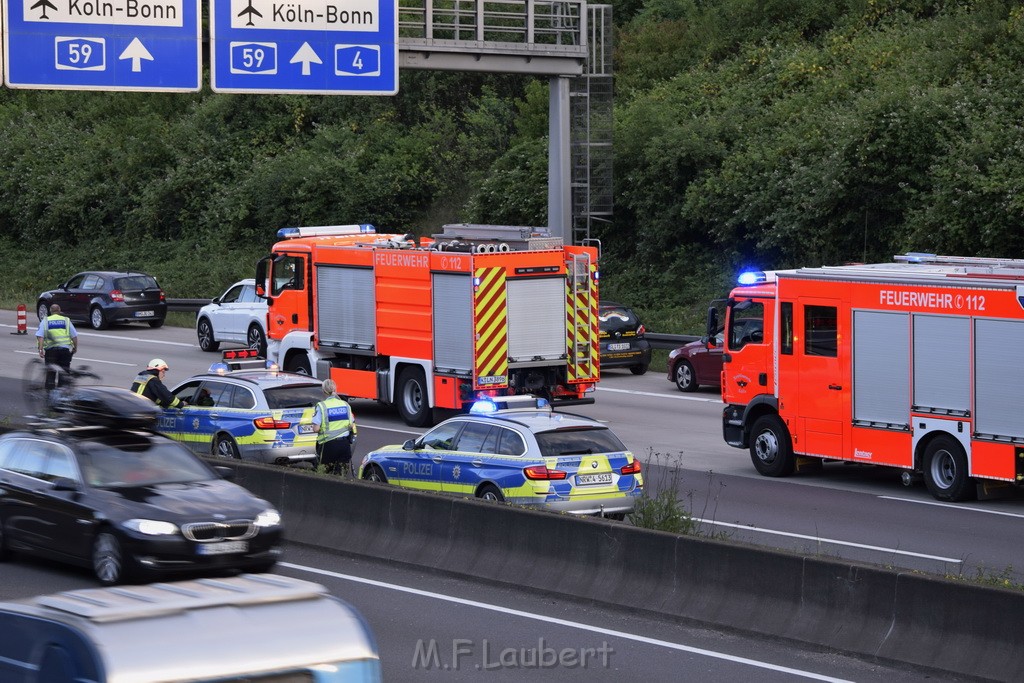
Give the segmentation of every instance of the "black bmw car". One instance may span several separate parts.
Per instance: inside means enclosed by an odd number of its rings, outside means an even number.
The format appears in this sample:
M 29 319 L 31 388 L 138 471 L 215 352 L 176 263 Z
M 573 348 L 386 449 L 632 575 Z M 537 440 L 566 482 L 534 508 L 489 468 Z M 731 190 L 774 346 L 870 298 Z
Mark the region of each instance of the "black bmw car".
M 53 289 L 41 293 L 37 300 L 37 315 L 40 320 L 49 315 L 51 306 L 58 303 L 62 314 L 76 321 L 89 323 L 94 329 L 102 330 L 116 323 L 143 322 L 155 328 L 164 325 L 167 311 L 166 295 L 154 277 L 145 273 L 133 272 L 89 271 L 76 274 Z
M 64 409 L 65 426 L 41 425 L 30 430 L 10 432 L 0 437 L 0 559 L 8 559 L 13 552 L 31 553 L 90 568 L 104 586 L 178 573 L 235 570 L 266 572 L 281 555 L 282 529 L 280 515 L 270 504 L 224 478 L 227 468 L 212 468 L 179 443 L 151 430 L 160 411 L 150 401 L 113 386 L 84 388 Z

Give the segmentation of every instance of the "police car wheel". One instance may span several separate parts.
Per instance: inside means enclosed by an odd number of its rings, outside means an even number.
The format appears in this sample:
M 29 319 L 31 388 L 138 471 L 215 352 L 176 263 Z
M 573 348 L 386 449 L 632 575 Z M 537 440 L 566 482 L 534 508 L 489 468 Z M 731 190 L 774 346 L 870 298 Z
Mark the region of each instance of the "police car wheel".
M 363 476 L 364 480 L 374 481 L 383 483 L 387 483 L 387 479 L 382 469 L 377 464 L 371 464 L 365 469 Z
M 237 446 L 232 438 L 223 434 L 217 436 L 214 441 L 212 450 L 215 457 L 234 459 L 240 459 L 240 454 Z
M 484 500 L 498 502 L 504 501 L 504 496 L 498 488 L 491 484 L 487 484 L 478 491 L 478 497 Z

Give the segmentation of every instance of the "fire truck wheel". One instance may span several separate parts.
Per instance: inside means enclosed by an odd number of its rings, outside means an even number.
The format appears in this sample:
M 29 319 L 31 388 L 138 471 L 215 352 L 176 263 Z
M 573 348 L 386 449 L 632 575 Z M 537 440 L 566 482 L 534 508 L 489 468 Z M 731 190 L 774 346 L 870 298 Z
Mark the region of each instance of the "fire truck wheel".
M 946 501 L 961 501 L 969 499 L 974 491 L 971 479 L 968 475 L 967 458 L 960 443 L 948 435 L 941 435 L 934 438 L 927 446 L 924 456 L 925 465 L 924 470 L 926 487 L 936 499 Z
M 287 361 L 286 371 L 309 376 L 312 376 L 312 374 L 308 358 L 305 354 L 297 354 Z
M 678 389 L 683 392 L 692 392 L 697 390 L 698 386 L 695 377 L 695 373 L 693 368 L 690 363 L 682 360 L 676 368 L 674 374 L 675 383 Z
M 751 433 L 750 448 L 751 458 L 754 466 L 759 473 L 765 476 L 778 477 L 787 476 L 793 473 L 795 466 L 795 459 L 792 452 L 790 437 L 784 423 L 777 415 L 764 415 L 756 420 Z
M 418 367 L 407 367 L 399 374 L 397 394 L 397 405 L 401 418 L 410 426 L 424 427 L 430 425 L 432 414 L 431 408 L 428 403 L 428 394 L 425 380 L 422 370 Z

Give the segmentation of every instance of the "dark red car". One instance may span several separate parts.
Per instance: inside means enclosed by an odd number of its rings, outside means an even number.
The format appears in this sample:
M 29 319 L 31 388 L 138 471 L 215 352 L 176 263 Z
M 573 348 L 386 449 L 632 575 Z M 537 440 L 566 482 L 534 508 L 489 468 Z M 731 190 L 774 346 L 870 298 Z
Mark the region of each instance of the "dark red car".
M 695 391 L 701 386 L 720 386 L 722 365 L 724 330 L 720 329 L 714 338 L 703 337 L 699 340 L 688 343 L 670 352 L 668 360 L 668 371 L 667 378 L 675 384 L 680 391 L 687 392 Z M 744 338 L 748 341 L 758 342 L 763 334 L 763 324 L 762 319 L 736 319 L 736 328 L 737 340 Z

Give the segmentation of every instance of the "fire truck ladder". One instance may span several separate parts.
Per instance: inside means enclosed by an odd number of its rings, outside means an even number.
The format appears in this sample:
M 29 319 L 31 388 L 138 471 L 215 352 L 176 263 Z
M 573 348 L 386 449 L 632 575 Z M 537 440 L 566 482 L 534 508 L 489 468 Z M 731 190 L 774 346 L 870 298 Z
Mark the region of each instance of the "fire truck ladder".
M 569 270 L 567 281 L 567 328 L 569 344 L 568 373 L 569 381 L 591 378 L 595 373 L 591 372 L 592 364 L 595 360 L 592 329 L 595 304 L 591 282 L 591 260 L 588 253 L 574 254 L 567 263 Z

